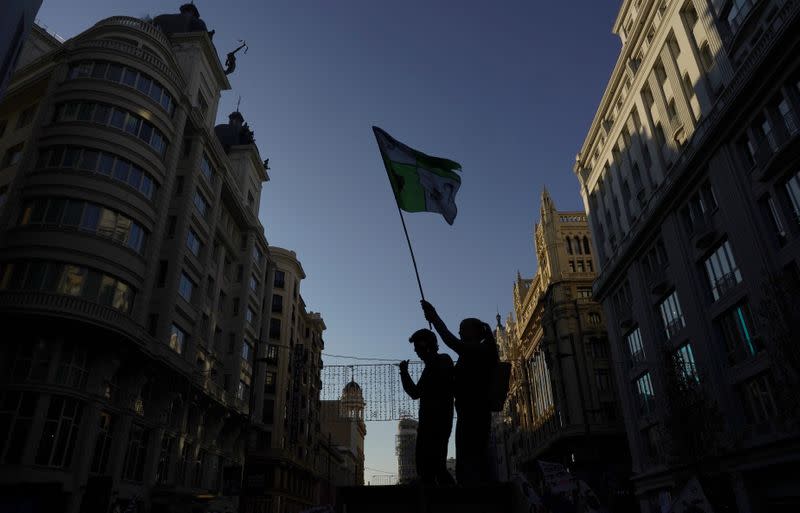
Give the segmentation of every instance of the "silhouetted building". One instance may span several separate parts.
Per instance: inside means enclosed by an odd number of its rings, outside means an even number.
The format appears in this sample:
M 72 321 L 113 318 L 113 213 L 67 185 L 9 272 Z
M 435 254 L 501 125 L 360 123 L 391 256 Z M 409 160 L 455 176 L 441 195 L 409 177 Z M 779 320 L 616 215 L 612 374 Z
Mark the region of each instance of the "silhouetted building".
M 343 460 L 335 478 L 335 485 L 340 486 L 360 486 L 364 484 L 364 441 L 366 434 L 366 426 L 364 422 L 364 412 L 365 404 L 361 387 L 354 381 L 350 381 L 343 389 L 340 399 L 321 401 L 321 431 L 324 436 L 328 436 L 333 446 L 337 448 Z
M 15 69 L 24 44 L 34 24 L 35 18 L 43 0 L 4 0 L 0 6 L 0 102 L 3 98 L 5 90 Z M 4 128 L 0 123 L 0 135 Z
M 416 480 L 418 477 L 416 465 L 416 444 L 418 424 L 416 420 L 409 418 L 402 418 L 398 423 L 398 432 L 396 436 L 395 447 L 395 452 L 397 457 L 398 479 L 398 484 L 407 484 Z
M 306 312 L 297 292 L 297 280 L 279 286 L 279 271 L 292 268 L 294 256 L 277 248 L 275 269 L 258 215 L 261 186 L 269 177 L 242 113 L 233 112 L 228 123 L 214 127 L 220 93 L 231 87 L 196 8 L 183 8 L 187 29 L 155 22 L 120 16 L 105 19 L 63 44 L 36 27 L 25 44 L 0 114 L 6 128 L 0 137 L 0 319 L 5 329 L 0 349 L 0 500 L 7 508 L 26 503 L 26 511 L 69 512 L 107 511 L 113 505 L 124 511 L 198 511 L 236 506 L 247 449 L 281 448 L 288 469 L 305 464 L 303 480 L 275 474 L 293 494 L 312 497 L 317 463 L 310 457 L 318 428 L 319 353 L 324 324 L 318 314 Z M 275 295 L 286 294 L 286 337 L 274 343 L 269 319 L 277 306 Z M 280 407 L 266 408 L 271 380 L 282 380 Z M 299 384 L 286 392 L 291 378 Z
M 592 297 L 592 282 L 595 276 L 595 255 L 590 241 L 588 224 L 584 212 L 559 212 L 546 189 L 541 196 L 540 221 L 535 225 L 534 242 L 538 264 L 537 272 L 533 279 L 517 278 L 513 291 L 515 321 L 510 319 L 504 328 L 498 321 L 497 336 L 501 357 L 513 364 L 509 396 L 505 406 L 504 437 L 496 435 L 505 452 L 498 457 L 509 460 L 499 465 L 505 474 L 535 470 L 537 460 L 561 463 L 586 482 L 609 504 L 618 490 L 608 486 L 611 478 L 623 484 L 631 472 L 623 425 L 620 418 L 602 310 Z
M 624 0 L 613 29 L 623 42 L 621 52 L 575 166 L 594 237 L 599 273 L 593 288 L 606 313 L 632 457 L 636 493 L 644 512 L 657 512 L 677 496 L 694 473 L 717 511 L 787 511 L 797 509 L 800 455 L 795 390 L 800 370 L 796 341 L 800 245 L 800 176 L 797 162 L 800 106 L 799 2 L 778 0 L 647 1 Z

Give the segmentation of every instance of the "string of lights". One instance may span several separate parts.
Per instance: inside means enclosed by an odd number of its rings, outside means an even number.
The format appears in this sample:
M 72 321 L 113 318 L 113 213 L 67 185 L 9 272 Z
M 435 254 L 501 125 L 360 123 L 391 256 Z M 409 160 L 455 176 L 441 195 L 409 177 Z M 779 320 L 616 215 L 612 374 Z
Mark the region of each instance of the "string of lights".
M 355 382 L 359 387 L 364 400 L 363 421 L 392 421 L 407 417 L 416 418 L 418 410 L 418 402 L 413 400 L 403 391 L 399 370 L 396 364 L 380 363 L 374 364 L 332 365 L 325 365 L 322 370 L 322 379 L 321 400 L 341 400 L 344 392 L 349 383 Z M 421 362 L 409 362 L 409 373 L 415 381 L 419 379 L 423 368 Z

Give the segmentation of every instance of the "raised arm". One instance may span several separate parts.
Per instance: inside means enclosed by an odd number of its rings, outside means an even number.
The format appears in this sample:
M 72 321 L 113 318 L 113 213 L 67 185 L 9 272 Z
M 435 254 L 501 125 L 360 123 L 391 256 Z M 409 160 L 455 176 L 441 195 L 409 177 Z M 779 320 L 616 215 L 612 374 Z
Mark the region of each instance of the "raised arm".
M 463 342 L 449 331 L 445 324 L 439 316 L 434 307 L 428 302 L 422 299 L 421 304 L 426 320 L 431 323 L 444 343 L 453 351 L 460 355 L 463 347 Z
M 405 360 L 399 365 L 400 369 L 401 382 L 404 390 L 411 398 L 415 400 L 420 398 L 421 393 L 420 387 L 413 380 L 410 375 L 408 371 L 408 360 Z

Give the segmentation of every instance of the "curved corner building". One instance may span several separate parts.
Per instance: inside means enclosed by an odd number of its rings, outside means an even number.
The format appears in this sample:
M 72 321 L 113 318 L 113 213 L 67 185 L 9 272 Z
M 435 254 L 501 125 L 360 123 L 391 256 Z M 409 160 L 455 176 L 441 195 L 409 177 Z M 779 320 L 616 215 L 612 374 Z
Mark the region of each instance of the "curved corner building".
M 263 376 L 253 374 L 269 318 L 265 312 L 272 287 L 268 247 L 258 215 L 261 186 L 269 178 L 242 114 L 233 113 L 228 124 L 213 127 L 221 91 L 231 88 L 209 33 L 194 5 L 184 5 L 180 14 L 157 16 L 152 22 L 123 16 L 105 19 L 63 44 L 36 26 L 20 57 L 18 67 L 0 109 L 0 323 L 0 509 L 25 505 L 25 511 L 202 511 L 204 501 L 235 502 L 239 491 L 227 483 L 240 483 L 247 441 L 264 438 L 248 429 L 251 411 L 261 420 L 261 402 L 250 390 L 264 390 Z

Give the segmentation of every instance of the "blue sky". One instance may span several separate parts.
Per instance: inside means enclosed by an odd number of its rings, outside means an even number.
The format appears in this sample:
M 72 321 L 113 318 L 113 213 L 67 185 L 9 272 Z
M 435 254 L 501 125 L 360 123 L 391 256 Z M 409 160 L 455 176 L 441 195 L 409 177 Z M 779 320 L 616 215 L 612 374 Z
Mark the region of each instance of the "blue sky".
M 233 89 L 222 94 L 220 117 L 225 120 L 241 94 L 241 110 L 254 131 L 262 156 L 270 159 L 271 177 L 261 197 L 261 216 L 269 243 L 296 250 L 308 276 L 301 289 L 309 308 L 322 312 L 327 325 L 325 352 L 397 359 L 413 357 L 407 335 L 425 325 L 418 305 L 419 295 L 394 201 L 370 127 L 377 124 L 401 141 L 424 152 L 457 160 L 463 167 L 463 183 L 457 199 L 459 214 L 452 228 L 434 213 L 406 215 L 426 295 L 453 328 L 461 318 L 475 316 L 492 322 L 498 308 L 504 316 L 511 309 L 511 289 L 517 269 L 527 276 L 535 272 L 532 232 L 537 216 L 541 189 L 546 185 L 560 210 L 582 209 L 577 181 L 571 169 L 583 141 L 620 48 L 619 39 L 610 32 L 620 1 L 574 0 L 565 3 L 542 0 L 406 0 L 402 2 L 299 0 L 196 0 L 222 57 L 244 38 L 250 47 L 230 79 Z M 71 37 L 105 17 L 115 15 L 142 16 L 176 12 L 181 1 L 46 0 L 39 13 L 40 21 L 64 37 Z M 395 423 L 368 423 L 366 479 L 381 470 L 396 472 L 394 445 Z M 325 364 L 347 363 L 326 357 Z

